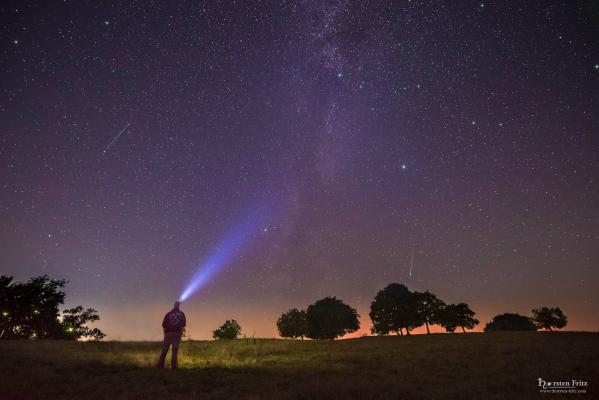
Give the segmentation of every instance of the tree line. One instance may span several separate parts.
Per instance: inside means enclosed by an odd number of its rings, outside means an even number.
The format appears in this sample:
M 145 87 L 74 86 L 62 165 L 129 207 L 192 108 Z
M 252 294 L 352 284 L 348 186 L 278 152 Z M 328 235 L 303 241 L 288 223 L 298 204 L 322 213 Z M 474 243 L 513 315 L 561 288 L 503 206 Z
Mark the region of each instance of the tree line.
M 410 335 L 412 330 L 424 325 L 428 335 L 432 324 L 442 326 L 446 332 L 454 332 L 458 328 L 465 332 L 479 324 L 475 314 L 466 303 L 448 304 L 429 291 L 410 291 L 405 284 L 393 283 L 378 292 L 371 304 L 369 316 L 372 322 L 371 333 L 379 335 L 394 333 L 401 336 Z M 336 297 L 326 297 L 310 305 L 304 310 L 293 308 L 281 315 L 276 324 L 281 337 L 290 338 L 333 339 L 358 330 L 360 326 L 357 311 Z M 504 330 L 529 330 L 563 328 L 567 323 L 567 318 L 559 308 L 542 307 L 533 310 L 533 318 L 509 313 L 495 316 L 485 327 L 485 332 Z
M 54 280 L 45 275 L 22 282 L 13 282 L 13 278 L 1 275 L 0 280 L 0 339 L 63 339 L 70 340 L 87 339 L 100 340 L 106 335 L 97 328 L 92 328 L 87 325 L 100 319 L 96 310 L 79 306 L 60 311 L 59 306 L 64 303 L 65 293 L 61 290 L 66 284 L 66 280 Z M 393 334 L 409 336 L 412 330 L 425 325 L 428 335 L 432 324 L 441 326 L 448 332 L 453 332 L 460 327 L 463 332 L 479 324 L 475 314 L 466 303 L 448 304 L 429 291 L 410 291 L 404 284 L 392 283 L 377 293 L 370 306 L 371 333 L 381 335 Z M 282 314 L 276 323 L 280 336 L 287 338 L 333 339 L 357 331 L 360 327 L 359 316 L 356 310 L 336 297 L 325 297 L 308 306 L 305 310 L 294 308 Z M 560 308 L 541 307 L 532 310 L 532 317 L 511 313 L 496 315 L 484 328 L 485 332 L 513 330 L 561 329 L 567 325 L 567 318 Z M 229 320 L 213 332 L 213 339 L 235 339 L 242 333 L 238 321 Z

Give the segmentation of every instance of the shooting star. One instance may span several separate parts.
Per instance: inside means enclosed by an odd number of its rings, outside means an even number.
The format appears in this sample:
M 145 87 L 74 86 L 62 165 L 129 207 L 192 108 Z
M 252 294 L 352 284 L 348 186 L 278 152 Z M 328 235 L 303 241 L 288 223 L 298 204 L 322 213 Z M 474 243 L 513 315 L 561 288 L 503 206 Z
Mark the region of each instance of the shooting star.
M 113 139 L 104 149 L 102 152 L 103 155 L 107 153 L 107 152 L 110 148 L 119 138 L 127 129 L 130 125 L 130 123 L 127 123 L 127 124 Z
M 415 246 L 413 246 L 412 249 L 411 258 L 409 274 L 410 278 L 412 275 L 413 264 L 414 258 L 414 252 Z

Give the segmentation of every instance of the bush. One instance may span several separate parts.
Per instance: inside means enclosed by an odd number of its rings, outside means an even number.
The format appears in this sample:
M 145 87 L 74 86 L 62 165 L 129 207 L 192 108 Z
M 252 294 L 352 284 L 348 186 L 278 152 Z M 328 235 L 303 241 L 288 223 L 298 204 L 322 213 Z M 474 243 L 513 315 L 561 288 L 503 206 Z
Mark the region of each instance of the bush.
M 491 322 L 487 323 L 484 329 L 485 332 L 496 331 L 534 331 L 537 329 L 531 318 L 521 315 L 513 313 L 503 313 L 505 314 L 498 315 L 493 318 Z
M 236 339 L 241 333 L 241 328 L 238 322 L 234 320 L 227 320 L 223 325 L 213 332 L 213 339 Z

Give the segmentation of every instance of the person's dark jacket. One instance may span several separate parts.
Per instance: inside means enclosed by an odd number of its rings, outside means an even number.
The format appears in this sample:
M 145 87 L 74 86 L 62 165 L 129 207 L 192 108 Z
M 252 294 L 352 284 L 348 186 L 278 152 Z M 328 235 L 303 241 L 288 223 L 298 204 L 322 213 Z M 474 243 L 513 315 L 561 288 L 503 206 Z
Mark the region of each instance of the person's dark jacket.
M 183 329 L 186 325 L 186 319 L 185 314 L 181 311 L 177 309 L 173 309 L 167 313 L 164 317 L 162 324 L 165 333 L 178 333 L 182 335 Z

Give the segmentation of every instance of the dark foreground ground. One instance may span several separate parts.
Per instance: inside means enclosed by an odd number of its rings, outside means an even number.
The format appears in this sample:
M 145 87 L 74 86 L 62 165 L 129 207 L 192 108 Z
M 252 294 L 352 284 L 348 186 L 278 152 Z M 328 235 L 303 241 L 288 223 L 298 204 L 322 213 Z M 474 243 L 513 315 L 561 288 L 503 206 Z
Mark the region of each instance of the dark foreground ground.
M 30 341 L 0 341 L 0 399 L 261 399 L 529 399 L 534 398 L 557 399 L 599 399 L 599 333 L 573 333 L 510 332 L 506 333 L 421 335 L 409 337 L 371 337 L 342 341 L 240 340 L 220 342 L 197 341 L 181 343 L 179 371 L 153 369 L 161 343 L 149 342 L 121 342 L 85 343 Z M 571 394 L 539 393 L 538 378 L 563 381 L 583 380 L 588 382 L 587 394 Z

